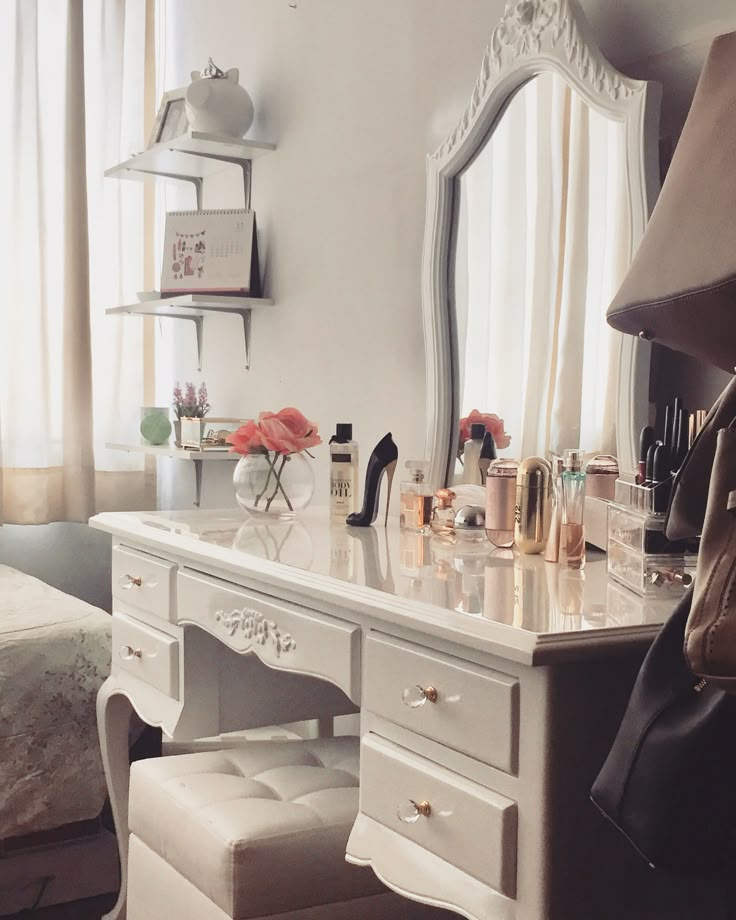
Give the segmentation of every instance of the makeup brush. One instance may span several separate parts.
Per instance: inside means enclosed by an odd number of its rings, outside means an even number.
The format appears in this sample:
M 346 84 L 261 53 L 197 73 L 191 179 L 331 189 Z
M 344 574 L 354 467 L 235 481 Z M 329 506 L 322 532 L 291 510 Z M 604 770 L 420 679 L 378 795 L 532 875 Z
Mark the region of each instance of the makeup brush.
M 659 446 L 663 446 L 663 442 L 658 440 L 649 447 L 647 454 L 645 469 L 645 485 L 651 485 L 654 481 L 654 460 L 656 451 Z
M 671 489 L 671 452 L 666 445 L 662 444 L 656 447 L 653 462 L 653 480 L 654 502 L 653 510 L 658 514 L 667 510 Z
M 667 446 L 671 444 L 673 421 L 673 412 L 672 408 L 668 403 L 665 407 L 664 427 L 663 434 L 661 441 Z
M 497 458 L 497 451 L 495 441 L 491 432 L 486 430 L 483 440 L 480 453 L 478 465 L 480 470 L 481 484 L 485 486 L 488 470 L 491 462 Z
M 691 414 L 685 409 L 680 409 L 677 420 L 676 435 L 673 450 L 671 453 L 672 471 L 675 472 L 682 466 L 689 449 L 689 431 Z
M 646 426 L 641 430 L 638 459 L 638 470 L 636 483 L 640 485 L 646 480 L 646 468 L 648 452 L 650 448 L 656 441 L 656 436 L 654 428 L 650 426 Z

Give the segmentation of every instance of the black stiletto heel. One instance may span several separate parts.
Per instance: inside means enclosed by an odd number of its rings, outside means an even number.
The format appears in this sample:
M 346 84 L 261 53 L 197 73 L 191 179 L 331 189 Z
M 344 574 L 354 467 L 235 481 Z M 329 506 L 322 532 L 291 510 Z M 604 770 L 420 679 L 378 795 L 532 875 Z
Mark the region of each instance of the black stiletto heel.
M 349 526 L 366 527 L 374 523 L 377 517 L 380 494 L 380 487 L 383 474 L 387 473 L 388 481 L 385 522 L 387 524 L 390 497 L 393 479 L 398 459 L 398 450 L 390 432 L 376 445 L 369 459 L 366 474 L 363 507 L 361 512 L 349 514 L 345 520 Z

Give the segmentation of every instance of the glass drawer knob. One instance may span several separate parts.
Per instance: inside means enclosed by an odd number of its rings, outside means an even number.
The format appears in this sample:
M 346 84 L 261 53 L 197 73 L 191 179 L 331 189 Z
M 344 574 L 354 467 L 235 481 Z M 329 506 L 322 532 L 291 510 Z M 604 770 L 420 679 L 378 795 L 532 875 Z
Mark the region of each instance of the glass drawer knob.
M 418 685 L 404 689 L 402 696 L 402 700 L 405 705 L 410 708 L 418 708 L 428 703 L 435 703 L 439 697 L 437 691 L 432 685 L 425 688 Z
M 421 817 L 430 817 L 432 810 L 430 804 L 425 800 L 418 802 L 410 800 L 397 808 L 397 817 L 404 823 L 415 824 Z
M 123 645 L 120 650 L 120 656 L 122 659 L 127 661 L 143 657 L 143 651 L 139 648 L 134 648 L 129 645 Z
M 138 576 L 133 576 L 129 574 L 125 574 L 119 577 L 119 584 L 123 589 L 128 590 L 134 587 L 141 587 L 143 582 L 142 577 Z

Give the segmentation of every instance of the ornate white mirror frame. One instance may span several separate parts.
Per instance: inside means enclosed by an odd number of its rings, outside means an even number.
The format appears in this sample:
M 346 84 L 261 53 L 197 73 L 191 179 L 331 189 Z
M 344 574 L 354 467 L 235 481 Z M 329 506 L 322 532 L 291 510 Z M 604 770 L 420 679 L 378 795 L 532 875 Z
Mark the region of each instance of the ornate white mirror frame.
M 457 348 L 450 290 L 450 257 L 452 226 L 458 177 L 488 137 L 516 91 L 535 76 L 547 72 L 557 73 L 595 110 L 622 123 L 625 131 L 627 184 L 630 220 L 630 258 L 638 246 L 659 190 L 658 132 L 661 89 L 658 84 L 630 79 L 609 65 L 588 33 L 588 26 L 575 0 L 508 0 L 502 19 L 490 37 L 477 84 L 458 126 L 427 160 L 427 204 L 422 266 L 422 290 L 427 378 L 427 438 L 425 455 L 430 459 L 430 481 L 436 486 L 448 482 L 454 463 L 460 409 Z M 634 469 L 638 449 L 638 431 L 647 424 L 651 345 L 624 335 L 620 351 L 618 372 L 617 447 L 621 469 Z M 607 306 L 601 303 L 602 318 Z

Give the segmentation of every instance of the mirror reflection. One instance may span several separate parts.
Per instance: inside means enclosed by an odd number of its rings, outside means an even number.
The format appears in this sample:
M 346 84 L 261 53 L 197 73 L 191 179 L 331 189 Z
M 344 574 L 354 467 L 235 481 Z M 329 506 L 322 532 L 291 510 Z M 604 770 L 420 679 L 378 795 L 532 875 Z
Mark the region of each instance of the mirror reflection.
M 626 173 L 625 124 L 595 110 L 560 76 L 549 71 L 533 78 L 515 93 L 470 165 L 457 178 L 450 279 L 456 330 L 456 379 L 461 420 L 458 448 L 469 435 L 473 410 L 502 419 L 503 423 L 481 419 L 494 435 L 503 455 L 521 457 L 578 448 L 598 453 L 616 453 L 616 398 L 620 337 L 606 325 L 605 312 L 627 269 L 630 255 L 631 218 Z

